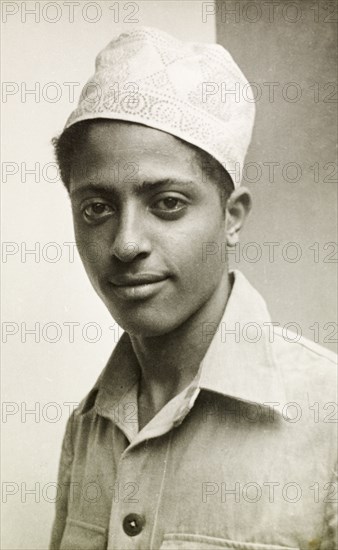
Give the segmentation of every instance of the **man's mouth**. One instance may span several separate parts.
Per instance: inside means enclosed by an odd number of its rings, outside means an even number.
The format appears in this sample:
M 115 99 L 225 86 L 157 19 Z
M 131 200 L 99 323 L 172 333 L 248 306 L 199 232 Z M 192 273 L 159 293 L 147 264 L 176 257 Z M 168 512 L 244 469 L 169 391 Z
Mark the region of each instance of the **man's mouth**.
M 123 299 L 130 300 L 145 299 L 151 297 L 161 290 L 169 278 L 167 274 L 161 273 L 141 273 L 137 274 L 133 274 L 117 275 L 111 278 L 110 281 L 114 294 Z

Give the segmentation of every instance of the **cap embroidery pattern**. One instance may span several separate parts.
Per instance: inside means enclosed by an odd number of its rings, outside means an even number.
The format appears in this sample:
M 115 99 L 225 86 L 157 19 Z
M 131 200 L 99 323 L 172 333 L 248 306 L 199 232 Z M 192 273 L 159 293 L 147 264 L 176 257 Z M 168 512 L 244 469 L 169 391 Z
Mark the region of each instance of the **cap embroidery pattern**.
M 171 134 L 206 151 L 222 164 L 230 174 L 236 173 L 237 177 L 233 179 L 235 187 L 239 185 L 245 156 L 251 137 L 255 112 L 254 102 L 249 84 L 229 53 L 221 45 L 183 42 L 158 29 L 143 27 L 122 34 L 107 45 L 97 56 L 94 74 L 83 88 L 78 105 L 68 119 L 65 128 L 85 119 L 104 118 L 139 123 Z M 236 92 L 222 95 L 222 89 Z

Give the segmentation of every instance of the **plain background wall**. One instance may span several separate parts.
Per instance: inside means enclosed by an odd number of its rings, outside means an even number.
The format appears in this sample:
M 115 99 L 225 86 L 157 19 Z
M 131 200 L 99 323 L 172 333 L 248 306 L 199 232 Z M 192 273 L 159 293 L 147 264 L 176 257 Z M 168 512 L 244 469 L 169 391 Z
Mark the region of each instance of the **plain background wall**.
M 61 19 L 53 24 L 45 20 L 59 17 L 56 8 L 46 7 L 51 2 L 39 2 L 40 23 L 35 14 L 25 16 L 20 2 L 7 2 L 7 10 L 18 8 L 18 12 L 8 16 L 3 25 L 2 51 L 3 67 L 3 81 L 17 83 L 19 91 L 3 104 L 3 132 L 2 157 L 4 170 L 9 170 L 18 165 L 18 174 L 2 178 L 3 218 L 3 241 L 8 243 L 5 250 L 14 252 L 3 266 L 3 322 L 12 323 L 6 330 L 18 330 L 3 345 L 3 398 L 5 410 L 15 413 L 2 423 L 3 443 L 3 501 L 3 524 L 1 549 L 45 549 L 48 543 L 54 510 L 55 484 L 63 431 L 72 406 L 64 403 L 78 403 L 90 389 L 106 362 L 117 340 L 118 334 L 113 321 L 91 287 L 76 254 L 72 262 L 72 253 L 74 240 L 70 210 L 66 193 L 60 182 L 50 183 L 56 172 L 46 164 L 54 162 L 50 139 L 61 131 L 67 117 L 73 108 L 65 82 L 84 84 L 93 72 L 95 55 L 124 28 L 141 25 L 152 25 L 174 33 L 178 38 L 215 42 L 215 20 L 203 24 L 201 1 L 167 1 L 115 2 L 96 2 L 102 13 L 85 1 L 74 9 L 74 22 L 70 24 L 68 8 L 60 1 Z M 38 162 L 37 183 L 34 175 L 25 174 L 21 162 L 30 170 Z M 34 89 L 36 82 L 41 86 L 37 96 L 25 95 L 25 89 Z M 74 342 L 70 341 L 69 325 L 63 323 L 74 323 Z M 25 328 L 30 329 L 39 323 L 36 334 L 25 335 Z M 25 250 L 35 248 L 40 255 L 25 255 Z M 50 102 L 58 90 L 62 92 L 59 101 Z M 87 323 L 95 323 L 102 328 L 100 334 L 93 325 L 85 327 Z M 126 23 L 126 17 L 138 19 L 138 23 Z M 26 2 L 27 9 L 34 9 L 36 2 Z M 96 24 L 85 21 L 100 16 Z M 75 90 L 75 102 L 81 89 L 78 85 Z M 35 494 L 25 494 L 25 490 L 33 489 Z M 28 409 L 35 410 L 36 414 L 26 414 Z M 59 87 L 47 86 L 54 81 Z M 61 254 L 57 262 L 50 261 Z
M 261 0 L 226 0 L 210 6 L 206 20 L 217 19 L 217 41 L 229 50 L 252 85 L 256 98 L 256 120 L 252 142 L 247 156 L 243 182 L 252 192 L 254 204 L 252 214 L 242 235 L 238 262 L 236 257 L 233 265 L 243 270 L 250 280 L 263 294 L 268 303 L 272 319 L 285 327 L 290 323 L 298 323 L 292 329 L 333 350 L 337 349 L 337 264 L 338 260 L 337 239 L 337 100 L 337 33 L 338 3 L 307 0 L 268 2 Z
M 324 250 L 324 244 L 336 240 L 335 183 L 322 181 L 330 174 L 330 167 L 324 168 L 325 163 L 334 161 L 334 115 L 336 104 L 323 101 L 331 91 L 323 86 L 335 79 L 334 33 L 332 24 L 321 20 L 328 14 L 320 9 L 321 22 L 315 24 L 309 2 L 302 1 L 302 20 L 294 24 L 280 17 L 269 23 L 265 14 L 257 23 L 248 23 L 241 14 L 240 21 L 224 21 L 211 2 L 189 1 L 137 2 L 138 13 L 122 2 L 96 2 L 102 13 L 89 6 L 83 13 L 84 2 L 74 10 L 74 23 L 69 23 L 69 12 L 61 1 L 61 19 L 53 24 L 45 20 L 59 16 L 47 2 L 39 2 L 40 22 L 35 14 L 24 17 L 21 2 L 2 2 L 2 8 L 19 10 L 4 21 L 2 43 L 3 81 L 16 83 L 3 106 L 3 130 L 2 161 L 13 165 L 2 165 L 3 241 L 7 242 L 3 270 L 3 322 L 3 342 L 7 331 L 15 331 L 3 345 L 3 372 L 2 379 L 4 410 L 13 414 L 3 418 L 3 500 L 2 549 L 43 549 L 47 546 L 54 509 L 53 498 L 61 441 L 69 411 L 87 392 L 103 367 L 118 337 L 117 328 L 92 289 L 72 245 L 74 241 L 70 209 L 65 191 L 59 182 L 52 183 L 55 172 L 46 165 L 53 161 L 50 138 L 61 131 L 64 121 L 74 106 L 66 83 L 84 83 L 92 73 L 95 54 L 124 28 L 141 24 L 158 26 L 181 38 L 214 42 L 217 28 L 218 40 L 229 49 L 249 80 L 261 84 L 274 81 L 282 83 L 275 91 L 278 100 L 268 103 L 266 88 L 257 106 L 257 124 L 247 162 L 279 162 L 281 166 L 294 161 L 302 167 L 302 177 L 297 183 L 286 183 L 277 169 L 274 183 L 267 182 L 267 169 L 257 183 L 251 183 L 255 206 L 241 243 L 256 243 L 264 250 L 262 260 L 250 263 L 257 247 L 246 248 L 239 265 L 267 298 L 273 318 L 283 324 L 296 320 L 311 339 L 315 334 L 308 328 L 316 322 L 320 325 L 320 341 L 331 332 L 323 327 L 336 319 L 335 264 L 322 261 L 331 250 Z M 288 242 L 298 242 L 303 255 L 299 262 L 291 263 L 281 259 L 281 247 Z M 297 82 L 303 91 L 302 99 L 294 103 L 281 99 L 281 87 L 288 82 Z M 276 260 L 270 263 L 263 242 L 281 242 L 276 249 Z M 320 167 L 319 182 L 315 184 L 310 166 L 318 161 Z M 319 262 L 313 262 L 313 251 L 307 248 L 315 242 L 319 243 Z M 317 81 L 320 87 L 320 101 L 315 102 L 311 85 Z M 23 162 L 29 170 L 37 163 L 37 176 L 26 174 Z M 25 90 L 34 88 L 40 86 L 37 96 L 25 95 Z M 60 98 L 52 103 L 54 90 L 61 90 Z M 69 323 L 76 323 L 72 342 Z M 128 16 L 140 22 L 128 24 L 125 20 Z M 25 2 L 28 9 L 34 8 L 35 2 Z M 96 24 L 85 21 L 98 15 Z M 36 255 L 26 254 L 26 250 L 35 248 Z M 17 173 L 6 176 L 6 171 L 18 169 Z M 292 9 L 286 13 L 290 20 L 294 17 Z M 76 86 L 74 101 L 78 96 L 80 86 Z M 35 326 L 36 334 L 25 334 Z M 255 173 L 248 170 L 248 177 L 253 179 Z M 247 2 L 231 2 L 243 7 Z M 26 489 L 34 490 L 34 494 L 25 494 Z M 48 86 L 53 81 L 59 88 Z M 249 19 L 255 13 L 247 11 Z

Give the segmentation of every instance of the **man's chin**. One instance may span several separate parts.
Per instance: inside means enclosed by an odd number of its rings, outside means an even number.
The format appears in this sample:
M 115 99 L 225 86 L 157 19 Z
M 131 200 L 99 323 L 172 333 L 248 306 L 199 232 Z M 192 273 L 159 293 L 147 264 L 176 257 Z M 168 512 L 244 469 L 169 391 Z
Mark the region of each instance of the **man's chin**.
M 159 337 L 169 333 L 176 329 L 185 320 L 178 319 L 177 315 L 171 315 L 164 313 L 160 314 L 156 311 L 147 312 L 146 308 L 142 308 L 137 312 L 127 309 L 123 312 L 118 312 L 114 309 L 108 307 L 109 311 L 116 322 L 123 330 L 132 335 L 146 337 Z

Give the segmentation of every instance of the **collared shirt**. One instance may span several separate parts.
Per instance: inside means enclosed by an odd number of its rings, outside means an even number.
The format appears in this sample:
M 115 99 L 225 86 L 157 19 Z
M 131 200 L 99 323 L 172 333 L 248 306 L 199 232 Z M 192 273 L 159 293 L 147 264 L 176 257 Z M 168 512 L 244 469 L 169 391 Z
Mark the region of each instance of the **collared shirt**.
M 314 550 L 337 550 L 337 486 L 335 476 L 337 410 L 334 354 L 292 333 L 281 330 L 272 323 L 263 300 L 241 273 L 235 271 L 235 282 L 221 322 L 216 328 L 211 322 L 201 328 L 201 337 L 215 333 L 196 377 L 188 387 L 170 401 L 140 431 L 138 427 L 137 393 L 140 371 L 129 337 L 124 333 L 96 384 L 70 418 L 64 439 L 59 474 L 59 495 L 50 549 L 67 550 L 156 550 L 281 550 L 291 549 Z

